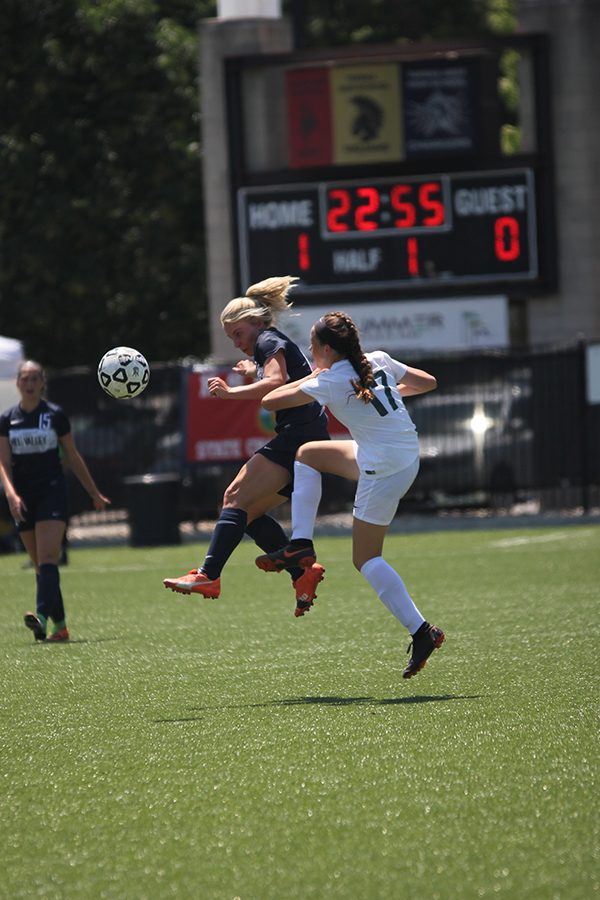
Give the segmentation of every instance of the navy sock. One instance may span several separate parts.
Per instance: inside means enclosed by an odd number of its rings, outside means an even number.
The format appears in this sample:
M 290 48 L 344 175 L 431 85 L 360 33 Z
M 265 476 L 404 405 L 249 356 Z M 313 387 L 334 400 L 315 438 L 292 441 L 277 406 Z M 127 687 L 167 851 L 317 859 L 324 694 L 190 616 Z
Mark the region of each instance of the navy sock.
M 213 532 L 205 560 L 201 567 L 201 571 L 211 580 L 218 578 L 227 561 L 244 536 L 247 522 L 247 513 L 243 510 L 235 508 L 225 508 L 221 513 Z
M 36 609 L 38 613 L 55 621 L 60 621 L 64 619 L 64 610 L 60 588 L 60 583 L 58 566 L 51 564 L 42 564 L 39 568 L 39 572 L 36 580 L 37 584 Z
M 65 616 L 64 604 L 61 589 L 59 584 L 58 592 L 58 596 L 56 602 L 56 609 L 52 616 L 55 623 L 58 622 L 64 622 Z
M 281 525 L 273 518 L 265 514 L 253 520 L 246 528 L 246 532 L 254 541 L 260 549 L 267 553 L 277 550 L 287 545 L 288 541 L 287 535 Z
M 269 553 L 280 549 L 288 544 L 288 538 L 283 528 L 275 519 L 265 514 L 253 520 L 246 528 L 246 532 L 265 553 Z M 293 581 L 296 581 L 303 573 L 303 569 L 296 567 L 287 571 L 289 571 Z

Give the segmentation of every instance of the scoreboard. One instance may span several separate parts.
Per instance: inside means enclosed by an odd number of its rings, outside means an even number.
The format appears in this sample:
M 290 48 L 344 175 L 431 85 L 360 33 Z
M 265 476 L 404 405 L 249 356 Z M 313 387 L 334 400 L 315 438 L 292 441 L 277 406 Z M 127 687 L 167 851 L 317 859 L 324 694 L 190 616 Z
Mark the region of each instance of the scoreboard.
M 241 284 L 243 288 L 275 273 L 299 275 L 299 289 L 318 292 L 377 287 L 400 291 L 509 282 L 530 282 L 539 278 L 536 215 L 536 188 L 533 168 L 518 168 L 352 180 L 326 181 L 240 188 L 237 192 L 238 236 Z

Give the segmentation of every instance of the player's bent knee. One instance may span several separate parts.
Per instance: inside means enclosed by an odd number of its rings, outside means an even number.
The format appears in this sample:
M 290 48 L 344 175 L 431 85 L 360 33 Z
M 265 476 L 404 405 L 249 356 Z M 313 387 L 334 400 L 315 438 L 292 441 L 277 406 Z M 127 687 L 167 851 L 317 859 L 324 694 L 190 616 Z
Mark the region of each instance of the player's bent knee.
M 320 448 L 315 447 L 311 447 L 307 445 L 301 445 L 296 452 L 295 460 L 308 466 L 318 468 L 318 463 Z
M 229 507 L 230 508 L 236 508 L 239 504 L 239 497 L 240 493 L 237 488 L 230 485 L 225 491 L 223 497 L 223 508 Z
M 307 456 L 307 452 L 305 447 L 301 445 L 296 452 L 295 461 L 305 463 Z

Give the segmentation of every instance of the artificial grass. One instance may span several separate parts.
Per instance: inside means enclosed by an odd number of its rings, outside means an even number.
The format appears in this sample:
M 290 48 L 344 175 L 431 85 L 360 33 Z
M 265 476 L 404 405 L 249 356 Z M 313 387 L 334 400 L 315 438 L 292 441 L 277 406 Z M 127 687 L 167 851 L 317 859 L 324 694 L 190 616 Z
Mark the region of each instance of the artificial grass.
M 294 598 L 286 575 L 265 574 L 253 567 L 254 546 L 241 544 L 225 571 L 220 600 L 184 597 L 163 590 L 162 577 L 182 573 L 201 560 L 205 546 L 73 550 L 61 575 L 72 639 L 69 645 L 35 645 L 21 618 L 32 605 L 33 577 L 21 555 L 0 558 L 3 592 L 0 667 L 4 687 L 1 718 L 3 798 L 0 837 L 3 854 L 2 898 L 195 898 L 257 900 L 321 898 L 589 898 L 600 891 L 597 795 L 594 786 L 598 768 L 598 584 L 600 573 L 600 527 L 572 526 L 564 528 L 389 536 L 385 556 L 399 569 L 423 614 L 446 630 L 448 640 L 416 678 L 401 679 L 408 637 L 351 565 L 349 538 L 318 539 L 317 550 L 328 571 L 314 609 L 300 620 L 293 617 Z

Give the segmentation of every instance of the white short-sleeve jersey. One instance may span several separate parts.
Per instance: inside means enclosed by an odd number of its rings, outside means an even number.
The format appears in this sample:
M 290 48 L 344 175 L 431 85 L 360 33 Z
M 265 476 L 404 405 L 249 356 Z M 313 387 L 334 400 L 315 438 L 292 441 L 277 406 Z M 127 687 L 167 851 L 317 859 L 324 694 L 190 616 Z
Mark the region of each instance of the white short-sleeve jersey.
M 357 445 L 357 463 L 363 475 L 384 476 L 400 471 L 412 463 L 419 456 L 418 435 L 397 387 L 407 370 L 406 366 L 383 351 L 374 351 L 366 355 L 372 366 L 375 379 L 374 396 L 372 401 L 365 403 L 356 396 L 350 382 L 357 374 L 349 361 L 345 359 L 334 363 L 331 368 L 320 373 L 302 384 L 301 390 L 329 408 L 331 412 L 349 431 Z

